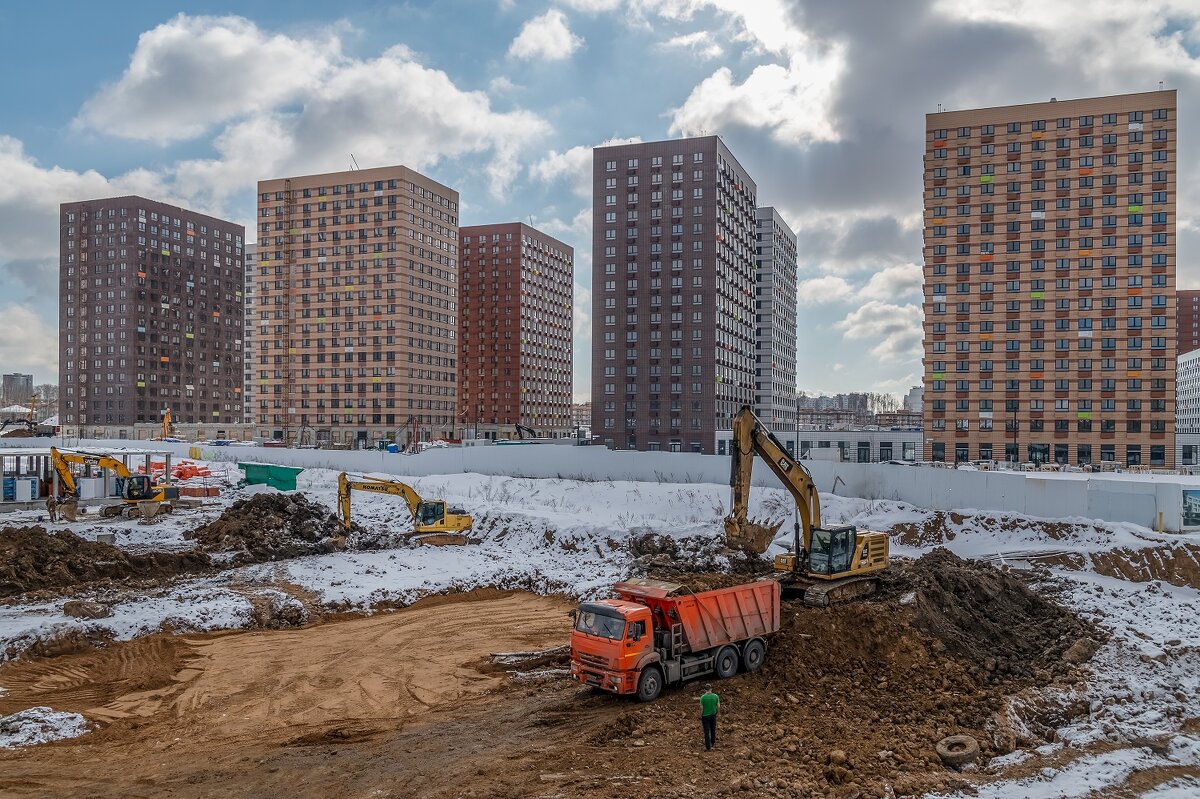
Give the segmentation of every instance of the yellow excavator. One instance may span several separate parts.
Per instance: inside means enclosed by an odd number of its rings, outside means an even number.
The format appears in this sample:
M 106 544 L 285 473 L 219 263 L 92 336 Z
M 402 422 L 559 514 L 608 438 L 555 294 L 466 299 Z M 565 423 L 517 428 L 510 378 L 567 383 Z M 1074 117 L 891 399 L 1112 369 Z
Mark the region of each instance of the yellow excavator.
M 810 474 L 760 421 L 749 406 L 743 406 L 732 422 L 731 511 L 724 522 L 728 543 L 754 554 L 761 554 L 767 550 L 783 522 L 755 521 L 747 517 L 753 460 L 756 455 L 763 460 L 791 494 L 795 502 L 796 514 L 791 552 L 774 556 L 773 567 L 784 588 L 802 591 L 805 604 L 821 607 L 871 594 L 877 587 L 879 573 L 889 566 L 889 539 L 885 533 L 861 531 L 852 526 L 822 526 L 819 493 Z
M 416 543 L 428 545 L 461 545 L 469 543 L 468 533 L 473 525 L 473 519 L 464 509 L 448 505 L 445 500 L 435 499 L 425 500 L 408 484 L 395 480 L 371 477 L 350 478 L 344 471 L 338 477 L 338 499 L 339 513 L 343 526 L 348 530 L 351 526 L 351 491 L 355 490 L 399 496 L 405 500 L 413 517 L 413 539 Z
M 59 450 L 51 446 L 51 460 L 60 480 L 63 496 L 59 503 L 59 508 L 70 522 L 75 520 L 79 497 L 79 488 L 69 464 L 87 465 L 113 471 L 118 479 L 118 487 L 123 504 L 104 506 L 101 510 L 101 517 L 110 518 L 126 513 L 131 516 L 136 511 L 149 520 L 160 513 L 170 513 L 173 509 L 170 501 L 179 498 L 179 487 L 166 484 L 155 484 L 149 475 L 131 473 L 123 462 L 109 455 Z

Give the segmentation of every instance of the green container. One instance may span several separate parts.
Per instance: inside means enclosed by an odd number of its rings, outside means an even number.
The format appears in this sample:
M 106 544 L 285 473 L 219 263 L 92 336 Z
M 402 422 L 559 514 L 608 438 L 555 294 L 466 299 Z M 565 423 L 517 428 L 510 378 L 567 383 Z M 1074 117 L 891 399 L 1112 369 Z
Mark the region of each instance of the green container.
M 298 475 L 304 470 L 300 468 L 266 464 L 250 463 L 238 463 L 237 467 L 245 472 L 247 484 L 265 484 L 282 491 L 294 491 L 297 487 L 296 481 Z

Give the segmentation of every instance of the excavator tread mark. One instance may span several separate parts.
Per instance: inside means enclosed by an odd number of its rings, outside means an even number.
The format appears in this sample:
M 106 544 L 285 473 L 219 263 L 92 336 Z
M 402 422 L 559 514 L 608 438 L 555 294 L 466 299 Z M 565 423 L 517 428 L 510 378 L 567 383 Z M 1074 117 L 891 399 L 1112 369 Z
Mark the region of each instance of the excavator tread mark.
M 815 584 L 805 589 L 803 600 L 804 604 L 813 607 L 827 607 L 834 604 L 839 604 L 868 596 L 874 593 L 878 584 L 878 577 L 874 575 L 851 577 L 825 583 Z

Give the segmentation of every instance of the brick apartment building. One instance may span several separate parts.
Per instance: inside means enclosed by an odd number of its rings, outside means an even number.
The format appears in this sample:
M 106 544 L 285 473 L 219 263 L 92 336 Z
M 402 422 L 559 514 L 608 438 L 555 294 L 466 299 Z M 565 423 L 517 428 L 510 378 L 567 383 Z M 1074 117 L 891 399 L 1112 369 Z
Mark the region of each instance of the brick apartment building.
M 757 208 L 755 316 L 757 330 L 755 412 L 772 430 L 777 431 L 786 448 L 794 452 L 794 437 L 791 433 L 796 423 L 797 393 L 796 373 L 797 331 L 797 237 L 774 207 Z
M 725 453 L 733 415 L 745 404 L 753 404 L 755 385 L 755 279 L 756 185 L 722 141 L 714 136 L 595 148 L 593 152 L 593 289 L 592 434 L 601 442 L 619 449 Z
M 243 297 L 245 306 L 248 310 L 245 316 L 243 339 L 244 352 L 249 356 L 244 359 L 243 378 L 243 406 L 244 420 L 247 425 L 253 426 L 256 420 L 257 406 L 255 399 L 256 374 L 255 351 L 255 333 L 258 321 L 250 310 L 256 307 L 258 272 L 257 244 L 251 243 L 244 247 L 244 261 L 245 267 Z
M 402 165 L 268 180 L 258 182 L 258 297 L 251 311 L 257 321 L 255 367 L 258 435 L 291 441 L 301 438 L 363 446 L 397 435 L 405 441 L 412 430 L 423 439 L 453 436 L 456 415 L 458 298 L 458 192 Z
M 1176 92 L 1158 92 L 928 114 L 924 171 L 924 458 L 936 460 L 1005 460 L 1084 464 L 1102 461 L 1170 467 L 1174 465 L 1176 322 Z
M 459 418 L 456 426 L 464 438 L 514 439 L 517 423 L 534 430 L 543 436 L 556 438 L 570 435 L 572 390 L 573 248 L 527 225 L 515 222 L 461 227 L 461 267 L 459 317 Z
M 1177 295 L 1177 352 L 1181 355 L 1195 350 L 1200 349 L 1200 290 L 1178 290 Z
M 243 227 L 231 222 L 134 195 L 61 204 L 60 211 L 60 416 L 65 435 L 127 437 L 139 423 L 149 430 L 159 426 L 164 409 L 169 409 L 177 425 L 198 425 L 195 429 L 209 436 L 229 435 L 230 426 L 243 422 Z

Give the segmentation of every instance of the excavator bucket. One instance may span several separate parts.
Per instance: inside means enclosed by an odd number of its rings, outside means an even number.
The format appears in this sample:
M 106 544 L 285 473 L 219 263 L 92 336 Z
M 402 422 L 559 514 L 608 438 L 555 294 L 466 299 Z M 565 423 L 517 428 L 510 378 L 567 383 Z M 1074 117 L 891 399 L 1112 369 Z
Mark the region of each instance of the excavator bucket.
M 761 521 L 747 519 L 740 520 L 730 516 L 725 521 L 725 528 L 728 542 L 731 547 L 740 548 L 751 554 L 760 555 L 767 550 L 783 523 L 782 520 L 774 523 L 765 520 Z
M 58 511 L 66 521 L 71 522 L 77 521 L 77 515 L 78 505 L 74 502 L 66 502 L 59 505 Z
M 137 507 L 141 514 L 143 520 L 149 521 L 154 519 L 159 513 L 163 503 L 152 501 L 139 502 Z

